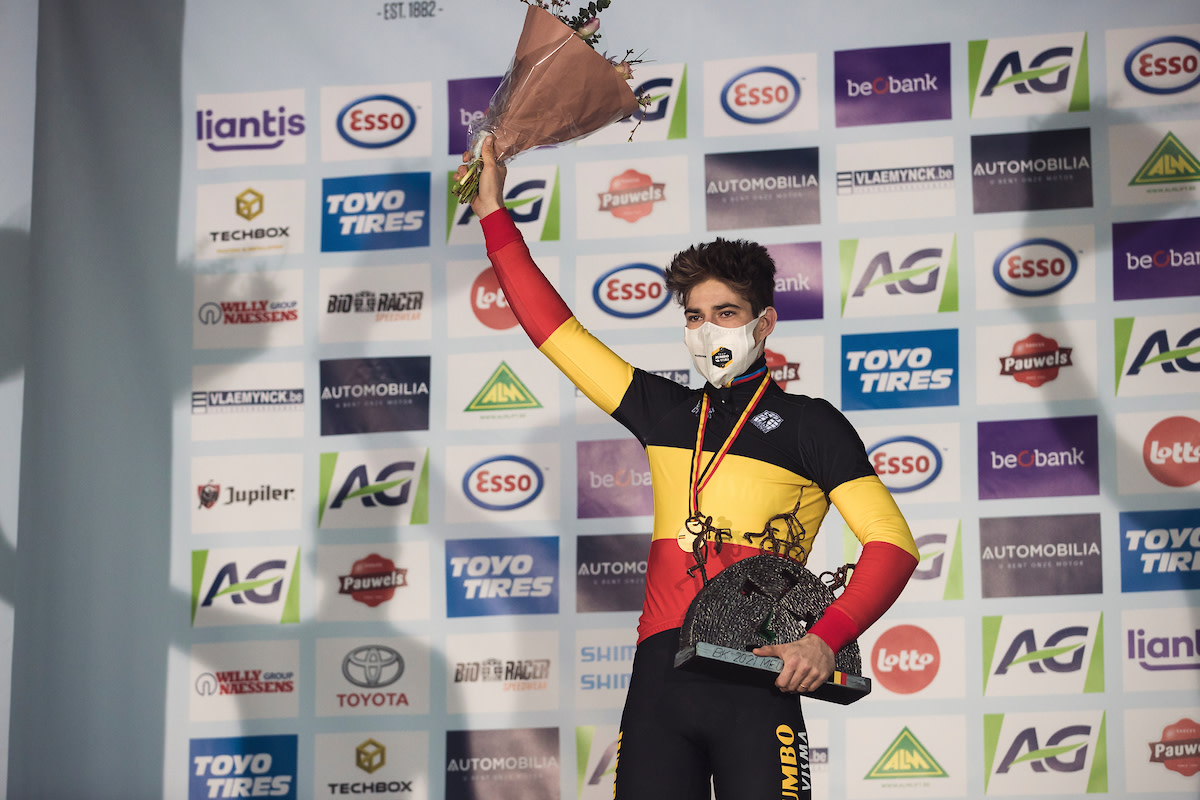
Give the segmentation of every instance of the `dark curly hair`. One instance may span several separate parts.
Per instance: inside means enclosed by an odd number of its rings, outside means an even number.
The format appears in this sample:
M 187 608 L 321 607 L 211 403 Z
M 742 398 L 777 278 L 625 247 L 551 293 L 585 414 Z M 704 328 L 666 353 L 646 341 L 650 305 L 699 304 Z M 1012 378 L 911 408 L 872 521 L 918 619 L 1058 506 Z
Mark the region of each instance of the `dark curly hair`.
M 675 255 L 665 272 L 667 288 L 681 305 L 686 305 L 688 295 L 693 287 L 711 278 L 719 279 L 749 302 L 755 317 L 767 307 L 773 305 L 776 265 L 764 246 L 748 240 L 729 240 L 718 238 L 714 241 L 691 246 Z

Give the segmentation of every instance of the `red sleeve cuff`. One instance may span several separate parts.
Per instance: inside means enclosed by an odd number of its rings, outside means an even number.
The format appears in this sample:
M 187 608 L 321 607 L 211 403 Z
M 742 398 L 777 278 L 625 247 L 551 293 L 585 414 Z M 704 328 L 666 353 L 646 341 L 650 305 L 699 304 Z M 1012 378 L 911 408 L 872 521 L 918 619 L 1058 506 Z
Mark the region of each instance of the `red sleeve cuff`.
M 860 632 L 849 617 L 835 607 L 830 606 L 819 621 L 814 624 L 809 633 L 816 636 L 825 642 L 835 654 L 848 643 L 856 639 Z
M 522 238 L 507 209 L 498 209 L 480 220 L 485 239 L 487 255 L 491 255 L 509 244 Z

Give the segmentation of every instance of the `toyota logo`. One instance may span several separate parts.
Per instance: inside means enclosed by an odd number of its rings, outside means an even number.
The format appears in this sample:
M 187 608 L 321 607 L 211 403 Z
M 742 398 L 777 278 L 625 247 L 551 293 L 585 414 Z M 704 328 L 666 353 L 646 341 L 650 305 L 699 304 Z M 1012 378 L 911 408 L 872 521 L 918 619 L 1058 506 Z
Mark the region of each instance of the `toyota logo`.
M 362 688 L 378 688 L 392 684 L 400 678 L 404 670 L 404 663 L 400 653 L 390 648 L 379 645 L 364 645 L 351 650 L 342 661 L 342 673 L 349 682 Z

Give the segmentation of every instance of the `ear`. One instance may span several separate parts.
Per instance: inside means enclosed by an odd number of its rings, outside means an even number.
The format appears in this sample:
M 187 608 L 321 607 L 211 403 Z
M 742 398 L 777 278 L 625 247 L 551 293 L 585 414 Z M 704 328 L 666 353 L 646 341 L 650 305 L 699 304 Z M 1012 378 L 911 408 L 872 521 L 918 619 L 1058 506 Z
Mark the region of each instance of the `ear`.
M 755 329 L 755 342 L 760 343 L 764 340 L 774 331 L 778 318 L 777 311 L 773 306 L 769 306 L 764 311 L 763 315 Z

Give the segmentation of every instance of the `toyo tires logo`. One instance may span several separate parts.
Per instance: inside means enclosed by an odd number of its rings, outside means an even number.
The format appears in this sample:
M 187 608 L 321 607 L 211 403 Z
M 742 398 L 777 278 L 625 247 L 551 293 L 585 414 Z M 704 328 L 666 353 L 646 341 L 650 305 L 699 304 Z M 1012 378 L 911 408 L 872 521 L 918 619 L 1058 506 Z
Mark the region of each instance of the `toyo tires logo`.
M 1048 238 L 1033 238 L 1016 243 L 998 255 L 993 265 L 993 276 L 997 284 L 1012 294 L 1025 297 L 1038 297 L 1054 293 L 1069 284 L 1077 274 L 1079 265 L 1077 256 L 1071 249 L 1059 241 Z
M 533 462 L 525 458 L 513 455 L 505 455 L 491 458 L 478 463 L 469 469 L 463 477 L 462 488 L 467 499 L 480 508 L 493 511 L 505 511 L 517 509 L 529 504 L 540 494 L 544 487 L 544 480 L 541 469 Z
M 761 66 L 746 70 L 732 77 L 721 90 L 720 100 L 722 109 L 733 119 L 749 124 L 766 124 L 779 120 L 791 112 L 800 101 L 801 89 L 799 82 L 792 74 L 778 67 Z

